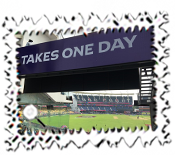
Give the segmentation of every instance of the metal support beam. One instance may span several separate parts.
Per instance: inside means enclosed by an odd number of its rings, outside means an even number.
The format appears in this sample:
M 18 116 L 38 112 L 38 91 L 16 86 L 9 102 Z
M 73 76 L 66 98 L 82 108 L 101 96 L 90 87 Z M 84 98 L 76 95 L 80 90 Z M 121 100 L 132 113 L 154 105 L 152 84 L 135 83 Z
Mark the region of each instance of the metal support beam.
M 73 92 L 71 93 L 80 94 L 86 94 L 93 95 L 91 94 L 96 95 L 123 95 L 121 96 L 126 95 L 136 95 L 133 93 L 91 93 L 87 92 L 77 91 L 78 92 Z

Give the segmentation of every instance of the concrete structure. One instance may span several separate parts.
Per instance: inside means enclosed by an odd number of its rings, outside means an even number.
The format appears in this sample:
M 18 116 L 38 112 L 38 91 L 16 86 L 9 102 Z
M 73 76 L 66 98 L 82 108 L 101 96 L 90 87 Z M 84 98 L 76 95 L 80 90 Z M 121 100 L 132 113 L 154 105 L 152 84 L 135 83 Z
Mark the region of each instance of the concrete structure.
M 47 93 L 51 98 L 55 100 L 55 102 L 59 102 L 68 103 L 72 103 L 72 101 L 66 100 L 66 95 L 62 95 L 61 92 L 57 92 L 55 93 Z

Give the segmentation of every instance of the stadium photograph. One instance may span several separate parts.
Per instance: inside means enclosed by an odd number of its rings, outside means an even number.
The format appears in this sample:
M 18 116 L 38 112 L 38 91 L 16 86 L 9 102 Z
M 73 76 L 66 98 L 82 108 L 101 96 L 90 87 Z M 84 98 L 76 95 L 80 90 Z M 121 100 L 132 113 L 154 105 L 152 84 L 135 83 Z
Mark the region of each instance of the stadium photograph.
M 121 129 L 123 126 L 126 130 L 130 127 L 133 132 L 137 126 L 139 130 L 142 128 L 146 131 L 151 125 L 150 110 L 149 106 L 133 106 L 133 99 L 136 97 L 137 93 L 122 94 L 122 97 L 119 93 L 117 96 L 117 91 L 95 91 L 93 92 L 77 92 L 47 93 L 23 94 L 19 96 L 21 100 L 20 99 L 21 110 L 19 111 L 20 115 L 20 119 L 24 125 L 32 130 L 40 130 L 44 129 L 40 123 L 37 119 L 28 120 L 23 114 L 24 109 L 29 105 L 34 105 L 38 112 L 37 116 L 40 120 L 48 129 L 52 129 L 56 132 L 66 129 L 79 131 L 82 127 L 86 132 L 90 132 L 94 126 L 99 132 L 103 128 L 105 132 L 109 129 L 115 129 L 113 128 Z M 133 92 L 137 92 L 135 89 Z M 62 101 L 59 99 L 62 98 Z
M 155 83 L 152 80 L 154 76 L 153 67 L 155 63 L 152 59 L 153 57 L 151 48 L 153 33 L 153 26 L 148 29 L 141 30 L 136 26 L 132 32 L 126 33 L 123 28 L 117 29 L 108 29 L 105 35 L 104 31 L 88 33 L 88 37 L 80 28 L 76 35 L 78 36 L 62 38 L 60 34 L 50 33 L 46 30 L 44 33 L 38 32 L 38 34 L 33 33 L 29 35 L 27 31 L 23 34 L 16 32 L 16 38 L 20 40 L 16 43 L 19 45 L 17 57 L 19 62 L 18 69 L 18 77 L 20 80 L 20 95 L 17 96 L 19 107 L 19 119 L 21 122 L 19 125 L 19 133 L 23 134 L 26 130 L 29 135 L 33 130 L 36 134 L 40 130 L 43 132 L 47 130 L 51 132 L 63 132 L 75 130 L 79 131 L 82 127 L 86 132 L 90 132 L 94 126 L 99 132 L 103 129 L 106 131 L 114 128 L 127 130 L 129 128 L 134 132 L 136 127 L 140 130 L 144 129 L 145 131 L 149 129 L 155 130 L 157 126 L 155 123 L 155 114 L 154 110 L 155 106 L 153 97 L 155 93 L 153 88 Z

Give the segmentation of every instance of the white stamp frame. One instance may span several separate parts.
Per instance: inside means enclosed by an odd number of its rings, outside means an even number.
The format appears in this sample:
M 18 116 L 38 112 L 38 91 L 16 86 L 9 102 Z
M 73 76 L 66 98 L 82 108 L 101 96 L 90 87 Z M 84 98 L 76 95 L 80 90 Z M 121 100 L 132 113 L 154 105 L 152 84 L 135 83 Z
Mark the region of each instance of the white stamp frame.
M 168 68 L 164 61 L 166 59 L 169 57 L 169 49 L 166 45 L 166 40 L 169 35 L 167 31 L 162 28 L 162 25 L 166 24 L 169 22 L 167 18 L 168 14 L 165 12 L 160 12 L 151 17 L 148 13 L 138 14 L 138 16 L 134 18 L 131 14 L 128 14 L 128 17 L 132 22 L 125 18 L 125 14 L 117 18 L 117 15 L 112 14 L 108 14 L 104 20 L 101 20 L 99 16 L 91 13 L 89 16 L 90 18 L 86 22 L 81 14 L 77 15 L 74 21 L 67 21 L 65 17 L 61 17 L 57 16 L 54 21 L 49 21 L 48 17 L 44 15 L 39 19 L 35 23 L 32 17 L 22 17 L 21 22 L 17 23 L 13 17 L 6 17 L 4 23 L 3 22 L 4 32 L 3 37 L 4 45 L 7 50 L 3 52 L 5 52 L 5 66 L 6 80 L 10 82 L 10 85 L 7 85 L 6 93 L 5 95 L 9 100 L 10 103 L 6 103 L 5 106 L 6 111 L 5 112 L 7 123 L 4 128 L 9 135 L 5 141 L 7 148 L 5 149 L 16 151 L 21 144 L 27 149 L 32 149 L 37 146 L 38 142 L 42 148 L 50 148 L 52 144 L 56 142 L 60 149 L 65 147 L 72 142 L 79 148 L 82 148 L 89 141 L 93 144 L 98 147 L 102 141 L 107 141 L 109 146 L 116 146 L 120 145 L 120 142 L 123 138 L 127 146 L 132 147 L 137 140 L 140 139 L 143 146 L 146 147 L 147 144 L 151 144 L 156 138 L 161 145 L 171 142 L 170 134 L 167 130 L 167 126 L 169 125 L 170 121 L 167 114 L 165 115 L 164 111 L 168 110 L 170 107 L 168 100 L 164 94 L 169 93 L 169 83 L 167 83 L 169 77 L 167 76 L 169 73 Z M 160 64 L 154 66 L 155 68 L 154 72 L 158 77 L 154 79 L 156 82 L 157 93 L 156 102 L 158 102 L 156 123 L 158 124 L 158 128 L 156 131 L 148 130 L 146 133 L 143 129 L 142 131 L 136 130 L 133 134 L 130 130 L 128 131 L 122 130 L 119 134 L 116 130 L 112 133 L 109 129 L 109 133 L 104 133 L 103 131 L 99 134 L 97 134 L 97 131 L 92 130 L 90 134 L 86 134 L 84 130 L 78 135 L 75 131 L 73 135 L 71 135 L 68 133 L 64 135 L 57 135 L 61 138 L 58 141 L 53 134 L 47 132 L 44 136 L 40 132 L 38 136 L 34 136 L 33 135 L 34 139 L 30 145 L 27 144 L 32 137 L 28 136 L 26 132 L 24 136 L 19 135 L 17 132 L 18 128 L 16 127 L 19 122 L 16 115 L 18 110 L 14 113 L 12 113 L 18 106 L 16 98 L 19 88 L 15 83 L 20 80 L 17 78 L 16 65 L 16 61 L 15 57 L 17 53 L 15 48 L 20 47 L 16 44 L 17 40 L 14 36 L 15 32 L 19 31 L 22 33 L 25 31 L 37 33 L 38 31 L 42 31 L 49 30 L 49 34 L 53 32 L 57 33 L 61 32 L 60 29 L 64 32 L 69 28 L 73 30 L 77 31 L 80 26 L 84 28 L 84 33 L 89 33 L 96 26 L 98 31 L 103 28 L 103 29 L 116 27 L 117 28 L 123 27 L 126 31 L 129 26 L 133 30 L 136 25 L 140 26 L 139 27 L 139 31 L 143 27 L 147 28 L 153 25 L 154 29 L 155 36 L 154 38 L 155 42 L 154 46 L 158 52 L 154 51 L 155 56 L 154 60 Z M 152 21 L 151 25 L 146 19 L 148 16 Z M 119 24 L 118 27 L 112 20 L 116 20 Z M 50 141 L 47 143 L 44 142 L 50 137 L 52 137 Z M 8 128 L 11 124 L 15 124 L 12 128 Z M 39 141 L 39 137 L 43 137 L 43 141 Z M 145 19 L 141 23 L 141 18 Z M 64 38 L 68 37 L 63 34 Z M 23 141 L 23 137 L 27 138 Z M 16 118 L 16 121 L 13 119 Z

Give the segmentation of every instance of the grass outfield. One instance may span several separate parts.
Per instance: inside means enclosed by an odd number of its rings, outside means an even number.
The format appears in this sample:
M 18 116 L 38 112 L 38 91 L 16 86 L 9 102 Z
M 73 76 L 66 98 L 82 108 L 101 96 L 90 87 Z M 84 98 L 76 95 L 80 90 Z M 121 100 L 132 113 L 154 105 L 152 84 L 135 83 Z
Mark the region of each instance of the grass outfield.
M 126 130 L 129 126 L 133 132 L 134 129 L 136 125 L 139 129 L 142 127 L 146 130 L 147 130 L 147 126 L 144 124 L 151 124 L 150 116 L 146 116 L 142 115 L 139 116 L 139 119 L 137 119 L 137 116 L 120 115 L 110 114 L 77 114 L 75 115 L 71 115 L 53 116 L 49 117 L 51 118 L 45 117 L 39 119 L 46 125 L 59 127 L 63 125 L 65 125 L 69 127 L 69 129 L 74 129 L 78 130 L 81 128 L 82 128 L 86 131 L 90 131 L 91 130 L 93 126 L 97 128 L 97 130 L 101 130 L 99 129 L 104 128 L 104 130 L 107 130 L 107 128 L 112 128 L 117 127 L 115 128 L 120 128 L 123 126 Z M 78 118 L 78 116 L 95 116 L 97 117 L 89 118 Z M 34 120 L 31 122 L 37 123 L 39 123 L 35 120 Z
M 58 116 L 43 117 L 38 118 L 46 125 L 56 127 L 61 127 L 63 125 L 67 125 L 65 126 L 69 127 L 69 116 L 71 115 L 56 115 Z M 36 119 L 32 120 L 31 122 L 35 123 L 40 124 Z

